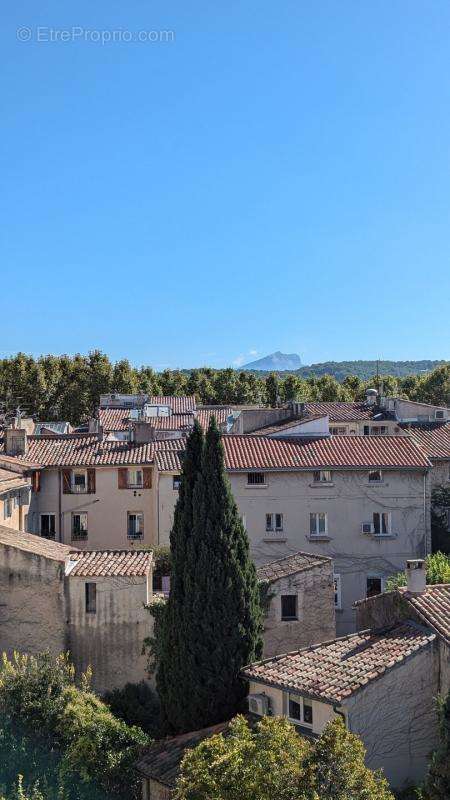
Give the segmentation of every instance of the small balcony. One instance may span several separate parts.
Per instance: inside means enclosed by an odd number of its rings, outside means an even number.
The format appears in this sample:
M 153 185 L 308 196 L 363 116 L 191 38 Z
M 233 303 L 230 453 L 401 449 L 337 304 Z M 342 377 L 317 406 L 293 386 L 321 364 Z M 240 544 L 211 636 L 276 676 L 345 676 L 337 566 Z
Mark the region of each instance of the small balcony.
M 87 530 L 85 531 L 72 531 L 71 538 L 72 541 L 86 541 L 88 538 L 88 532 Z

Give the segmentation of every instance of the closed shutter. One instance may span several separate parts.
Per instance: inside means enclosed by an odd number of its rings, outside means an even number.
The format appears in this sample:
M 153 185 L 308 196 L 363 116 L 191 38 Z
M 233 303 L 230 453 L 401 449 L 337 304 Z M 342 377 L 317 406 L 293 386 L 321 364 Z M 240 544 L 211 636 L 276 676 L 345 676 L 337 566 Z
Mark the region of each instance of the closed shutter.
M 88 469 L 87 472 L 87 482 L 88 486 L 87 490 L 89 494 L 95 494 L 96 490 L 96 474 L 94 469 Z
M 143 488 L 146 489 L 150 489 L 152 486 L 152 468 L 150 467 L 147 467 L 143 468 Z
M 62 472 L 63 488 L 63 493 L 71 493 L 71 470 L 63 470 Z
M 127 469 L 125 468 L 119 468 L 118 471 L 118 489 L 125 489 L 128 487 L 127 474 Z
M 32 491 L 36 493 L 40 492 L 41 484 L 41 473 L 39 470 L 32 473 Z

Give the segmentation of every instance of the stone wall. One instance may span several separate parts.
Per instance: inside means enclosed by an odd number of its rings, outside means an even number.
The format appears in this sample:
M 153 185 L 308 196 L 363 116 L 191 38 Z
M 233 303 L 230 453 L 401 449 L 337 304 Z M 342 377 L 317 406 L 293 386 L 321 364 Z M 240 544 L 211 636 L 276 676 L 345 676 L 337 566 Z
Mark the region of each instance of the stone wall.
M 335 638 L 335 620 L 333 575 L 331 562 L 325 562 L 320 565 L 281 579 L 270 584 L 269 591 L 271 596 L 269 609 L 265 624 L 263 657 L 265 658 Z M 297 595 L 298 620 L 284 621 L 281 617 L 281 595 Z
M 68 646 L 68 628 L 66 622 L 68 615 L 68 600 L 64 583 L 64 563 L 9 546 L 3 544 L 0 548 L 0 652 L 6 651 L 9 655 L 15 650 L 30 653 L 34 653 L 48 649 L 55 655 L 66 650 Z

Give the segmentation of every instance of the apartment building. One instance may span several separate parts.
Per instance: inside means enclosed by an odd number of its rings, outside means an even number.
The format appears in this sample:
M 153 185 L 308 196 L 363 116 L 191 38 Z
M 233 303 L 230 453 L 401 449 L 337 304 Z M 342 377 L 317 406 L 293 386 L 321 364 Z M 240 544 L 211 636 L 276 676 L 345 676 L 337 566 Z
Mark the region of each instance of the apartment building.
M 28 516 L 31 497 L 31 489 L 34 484 L 35 477 L 38 466 L 28 462 L 19 463 L 16 458 L 0 454 L 0 525 L 17 530 L 26 530 L 28 525 Z
M 233 492 L 249 536 L 251 551 L 258 566 L 301 550 L 331 557 L 334 564 L 336 623 L 338 634 L 354 630 L 355 614 L 353 603 L 363 597 L 381 592 L 388 577 L 402 569 L 407 558 L 423 557 L 430 549 L 430 503 L 428 474 L 431 464 L 422 450 L 407 436 L 386 437 L 336 436 L 319 439 L 275 439 L 254 435 L 225 435 L 223 439 L 225 462 Z M 180 452 L 161 448 L 155 452 L 155 488 L 157 500 L 156 524 L 159 544 L 168 544 L 179 485 Z

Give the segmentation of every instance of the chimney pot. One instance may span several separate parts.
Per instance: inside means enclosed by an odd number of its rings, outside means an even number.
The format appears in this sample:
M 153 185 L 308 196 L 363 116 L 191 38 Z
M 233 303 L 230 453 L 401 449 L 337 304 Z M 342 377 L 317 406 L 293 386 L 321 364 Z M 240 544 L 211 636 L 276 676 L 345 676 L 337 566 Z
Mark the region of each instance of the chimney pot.
M 421 559 L 410 559 L 406 563 L 407 590 L 412 594 L 422 594 L 426 589 L 426 567 L 425 560 Z

